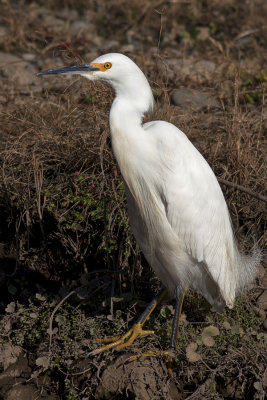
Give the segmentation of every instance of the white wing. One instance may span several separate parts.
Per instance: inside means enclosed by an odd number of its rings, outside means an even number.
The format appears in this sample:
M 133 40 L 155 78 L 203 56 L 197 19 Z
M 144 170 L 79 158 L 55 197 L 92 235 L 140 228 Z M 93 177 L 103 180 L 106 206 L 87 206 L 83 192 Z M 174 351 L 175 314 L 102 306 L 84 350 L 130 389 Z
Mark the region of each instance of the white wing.
M 235 297 L 236 279 L 234 268 L 236 249 L 227 207 L 225 200 L 217 180 L 209 165 L 184 134 L 173 125 L 162 121 L 157 121 L 143 125 L 156 147 L 162 170 L 162 185 L 157 189 L 163 192 L 159 194 L 164 200 L 166 217 L 170 225 L 182 244 L 186 253 L 192 257 L 198 264 L 204 265 L 208 273 L 218 285 L 222 296 L 228 305 L 232 305 Z

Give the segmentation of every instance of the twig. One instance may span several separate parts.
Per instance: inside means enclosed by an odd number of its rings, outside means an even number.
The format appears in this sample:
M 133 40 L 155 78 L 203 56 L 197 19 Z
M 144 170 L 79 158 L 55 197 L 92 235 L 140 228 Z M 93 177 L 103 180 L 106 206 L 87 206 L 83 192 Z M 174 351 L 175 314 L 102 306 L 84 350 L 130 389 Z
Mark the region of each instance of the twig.
M 106 248 L 107 262 L 108 268 L 110 271 L 110 264 L 109 249 L 110 239 L 108 230 L 107 225 L 108 225 L 107 218 L 106 202 L 106 198 L 104 195 L 104 223 L 105 241 Z
M 50 317 L 49 324 L 49 359 L 51 354 L 52 338 L 53 334 L 52 330 L 53 324 L 53 319 L 55 314 L 62 304 L 72 295 L 77 292 L 74 290 L 73 290 L 60 301 L 54 309 Z
M 236 184 L 228 181 L 222 178 L 217 178 L 219 182 L 227 186 L 237 189 L 246 193 L 253 197 L 257 198 L 257 199 L 267 203 L 267 197 L 264 196 L 260 194 L 256 193 L 249 189 L 241 185 Z
M 112 321 L 114 318 L 114 300 L 113 302 L 114 295 L 115 281 L 113 278 L 112 280 L 111 294 L 110 299 L 110 313 L 112 317 Z
M 19 258 L 19 230 L 21 222 L 21 215 L 18 222 L 16 222 L 16 253 L 15 251 L 16 256 L 16 260 L 15 267 L 11 274 L 5 274 L 5 276 L 10 278 L 15 276 L 16 273 L 20 265 Z

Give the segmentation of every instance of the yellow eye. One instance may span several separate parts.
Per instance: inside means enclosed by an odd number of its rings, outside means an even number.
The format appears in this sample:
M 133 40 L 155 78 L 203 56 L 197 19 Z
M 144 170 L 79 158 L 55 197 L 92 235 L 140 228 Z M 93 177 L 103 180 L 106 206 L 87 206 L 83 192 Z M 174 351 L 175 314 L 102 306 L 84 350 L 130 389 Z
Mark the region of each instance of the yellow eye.
M 110 69 L 112 65 L 110 62 L 106 62 L 104 65 L 105 70 L 106 69 Z

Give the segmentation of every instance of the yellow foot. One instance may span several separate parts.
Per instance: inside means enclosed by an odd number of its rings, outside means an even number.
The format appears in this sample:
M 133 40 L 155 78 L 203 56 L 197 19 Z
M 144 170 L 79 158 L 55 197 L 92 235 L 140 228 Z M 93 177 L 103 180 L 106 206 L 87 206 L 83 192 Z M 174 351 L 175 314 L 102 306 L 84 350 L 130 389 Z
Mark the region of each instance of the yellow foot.
M 111 349 L 119 350 L 126 347 L 130 346 L 138 336 L 146 335 L 150 334 L 154 334 L 154 330 L 144 330 L 142 329 L 142 325 L 139 323 L 135 323 L 132 328 L 121 337 L 106 338 L 102 339 L 98 339 L 98 342 L 102 342 L 107 343 L 107 344 L 90 352 L 89 352 L 87 356 L 93 355 L 93 356 L 98 354 L 104 351 Z
M 136 360 L 143 359 L 141 358 L 146 358 L 162 356 L 167 356 L 168 364 L 168 373 L 173 376 L 173 372 L 172 368 L 175 360 L 175 354 L 174 350 L 170 349 L 169 350 L 161 351 L 148 351 L 148 352 L 135 355 L 132 356 L 124 360 L 123 364 L 127 364 Z

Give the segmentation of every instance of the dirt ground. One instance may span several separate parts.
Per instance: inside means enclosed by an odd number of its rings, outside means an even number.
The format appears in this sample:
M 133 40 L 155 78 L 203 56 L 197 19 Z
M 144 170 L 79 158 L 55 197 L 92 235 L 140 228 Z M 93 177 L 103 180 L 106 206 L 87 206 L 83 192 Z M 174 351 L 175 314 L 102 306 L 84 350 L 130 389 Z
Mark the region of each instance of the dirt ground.
M 160 287 L 160 283 L 142 256 L 129 228 L 122 180 L 111 150 L 107 115 L 113 98 L 112 90 L 103 84 L 92 84 L 81 78 L 36 77 L 41 69 L 92 61 L 98 55 L 110 52 L 121 52 L 132 58 L 141 68 L 149 79 L 157 105 L 154 115 L 147 115 L 145 120 L 160 119 L 170 121 L 184 131 L 209 162 L 221 184 L 241 248 L 248 253 L 255 243 L 264 251 L 266 218 L 266 162 L 267 4 L 265 0 L 182 1 L 114 0 L 22 1 L 2 0 L 0 4 L 0 114 L 1 118 L 0 263 L 0 400 L 157 399 L 251 399 L 264 400 L 267 387 L 266 349 L 267 333 L 267 273 L 263 262 L 254 283 L 237 299 L 234 309 L 217 314 L 199 294 L 189 291 L 185 298 L 172 376 L 167 371 L 167 360 L 163 356 L 138 359 L 129 363 L 128 357 L 150 351 L 165 350 L 169 342 L 174 305 L 172 300 L 162 304 L 150 317 L 146 328 L 155 330 L 155 334 L 137 340 L 130 348 L 86 358 L 87 353 L 98 346 L 96 339 L 123 334 L 133 323 Z

